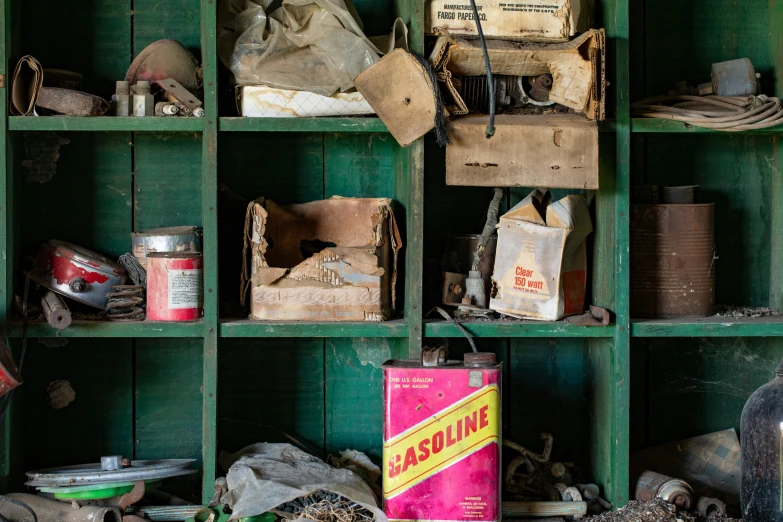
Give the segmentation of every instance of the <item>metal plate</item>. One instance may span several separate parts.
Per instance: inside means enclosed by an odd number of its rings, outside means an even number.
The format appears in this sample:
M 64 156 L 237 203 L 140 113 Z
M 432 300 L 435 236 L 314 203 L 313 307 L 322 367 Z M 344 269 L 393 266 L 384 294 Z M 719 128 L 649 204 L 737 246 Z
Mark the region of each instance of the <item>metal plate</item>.
M 99 463 L 78 465 L 32 471 L 25 473 L 30 480 L 25 484 L 29 486 L 42 487 L 73 486 L 89 484 L 103 484 L 120 483 L 141 480 L 153 480 L 196 473 L 198 471 L 188 468 L 196 459 L 171 459 L 167 460 L 154 460 L 132 461 L 131 467 L 110 471 L 103 471 Z

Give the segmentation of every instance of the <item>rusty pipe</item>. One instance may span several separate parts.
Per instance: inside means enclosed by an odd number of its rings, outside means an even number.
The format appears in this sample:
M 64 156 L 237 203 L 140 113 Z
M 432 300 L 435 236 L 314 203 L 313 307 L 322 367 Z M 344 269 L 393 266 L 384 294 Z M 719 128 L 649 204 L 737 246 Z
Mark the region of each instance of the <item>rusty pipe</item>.
M 74 509 L 73 504 L 61 502 L 30 494 L 12 493 L 5 496 L 22 502 L 31 508 L 36 515 L 38 522 L 121 522 L 122 518 L 119 508 L 114 507 L 85 506 Z M 25 513 L 21 508 L 9 502 L 5 501 L 0 496 L 0 514 L 8 520 L 20 520 L 19 514 Z

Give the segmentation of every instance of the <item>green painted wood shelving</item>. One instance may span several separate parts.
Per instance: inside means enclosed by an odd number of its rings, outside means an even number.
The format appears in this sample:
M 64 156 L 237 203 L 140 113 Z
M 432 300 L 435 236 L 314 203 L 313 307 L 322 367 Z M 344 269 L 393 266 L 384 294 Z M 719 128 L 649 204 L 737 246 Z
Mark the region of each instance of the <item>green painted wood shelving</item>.
M 177 38 L 203 57 L 206 113 L 204 119 L 60 118 L 0 117 L 0 133 L 7 160 L 0 163 L 0 185 L 6 188 L 0 211 L 0 285 L 3 334 L 18 355 L 23 329 L 11 306 L 14 293 L 21 293 L 20 270 L 36 245 L 55 233 L 113 255 L 126 251 L 131 230 L 186 224 L 203 225 L 205 250 L 205 315 L 201 322 L 186 324 L 76 322 L 60 335 L 44 324 L 30 325 L 30 372 L 3 432 L 2 488 L 18 487 L 25 469 L 95 460 L 101 452 L 121 453 L 139 458 L 197 457 L 202 471 L 200 482 L 182 484 L 183 492 L 198 490 L 205 501 L 212 497 L 217 453 L 278 435 L 258 430 L 258 422 L 289 430 L 326 453 L 350 447 L 381 457 L 380 363 L 391 357 L 416 357 L 427 339 L 447 339 L 458 354 L 465 344 L 453 324 L 423 318 L 427 295 L 425 267 L 438 256 L 439 238 L 455 226 L 475 227 L 471 207 L 479 210 L 474 190 L 444 186 L 442 153 L 427 137 L 401 150 L 377 118 L 247 119 L 234 117 L 233 98 L 217 57 L 217 0 L 180 0 L 163 4 L 149 0 L 119 0 L 98 5 L 60 0 L 2 0 L 0 62 L 7 86 L 17 57 L 30 52 L 52 67 L 77 68 L 85 74 L 86 89 L 105 90 L 123 76 L 133 54 L 157 38 Z M 776 319 L 747 320 L 633 321 L 629 318 L 628 217 L 632 172 L 645 148 L 638 139 L 680 139 L 714 139 L 715 135 L 675 123 L 630 119 L 631 84 L 646 76 L 640 65 L 649 52 L 638 40 L 655 27 L 642 15 L 661 1 L 647 0 L 645 8 L 629 12 L 629 0 L 601 0 L 597 24 L 607 28 L 610 120 L 601 124 L 601 189 L 597 192 L 591 280 L 593 302 L 616 312 L 616 324 L 595 329 L 558 322 L 480 322 L 465 324 L 483 349 L 495 351 L 504 363 L 504 429 L 508 437 L 533 446 L 540 431 L 552 431 L 563 459 L 582 461 L 617 506 L 628 502 L 628 456 L 634 435 L 648 420 L 633 421 L 630 406 L 650 409 L 645 389 L 631 396 L 635 347 L 654 338 L 783 337 L 783 322 Z M 322 323 L 255 322 L 220 316 L 220 306 L 235 298 L 240 236 L 218 180 L 247 198 L 265 195 L 285 203 L 332 196 L 394 196 L 401 206 L 405 235 L 402 317 L 385 323 Z M 26 184 L 20 167 L 25 133 L 53 131 L 68 137 L 54 182 Z M 368 28 L 379 34 L 398 15 L 409 25 L 413 49 L 424 52 L 423 0 L 354 0 Z M 46 407 L 42 388 L 52 379 L 69 377 L 78 395 L 67 419 Z M 769 19 L 783 21 L 783 2 L 769 2 Z M 783 266 L 783 249 L 776 241 L 770 253 L 774 266 Z M 774 142 L 780 160 L 780 129 L 757 134 Z M 783 226 L 783 206 L 773 206 L 774 231 Z M 34 339 L 49 343 L 60 336 L 69 346 L 43 349 Z M 79 17 L 79 6 L 96 9 L 92 20 Z M 87 33 L 78 38 L 66 28 L 78 22 Z M 783 195 L 779 169 L 772 186 L 776 197 Z M 33 38 L 44 35 L 63 49 L 47 47 Z M 0 105 L 8 106 L 8 89 L 0 87 Z M 774 63 L 782 71 L 783 50 L 776 49 Z M 525 191 L 514 189 L 505 204 L 515 202 Z M 85 216 L 96 222 L 80 231 Z

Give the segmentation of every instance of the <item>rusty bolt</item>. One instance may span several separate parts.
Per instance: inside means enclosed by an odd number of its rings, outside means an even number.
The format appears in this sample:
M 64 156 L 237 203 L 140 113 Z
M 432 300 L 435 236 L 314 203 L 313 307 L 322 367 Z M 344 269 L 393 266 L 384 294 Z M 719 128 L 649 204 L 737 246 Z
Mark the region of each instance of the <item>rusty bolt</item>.
M 87 282 L 82 278 L 77 277 L 69 282 L 69 288 L 75 293 L 80 293 L 84 291 L 87 287 Z
M 712 516 L 717 515 L 722 517 L 726 515 L 726 505 L 718 499 L 709 497 L 700 497 L 697 502 L 697 509 L 700 515 L 705 519 L 712 515 Z

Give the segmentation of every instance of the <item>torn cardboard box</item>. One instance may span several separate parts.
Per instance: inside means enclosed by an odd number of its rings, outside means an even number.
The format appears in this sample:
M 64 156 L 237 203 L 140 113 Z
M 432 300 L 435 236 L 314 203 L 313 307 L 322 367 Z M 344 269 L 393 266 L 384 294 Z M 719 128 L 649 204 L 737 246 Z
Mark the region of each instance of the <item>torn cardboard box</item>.
M 243 302 L 250 296 L 250 318 L 262 320 L 377 321 L 389 319 L 395 311 L 397 260 L 402 243 L 392 209 L 392 199 L 363 199 L 334 197 L 328 200 L 285 206 L 280 206 L 265 198 L 260 198 L 249 204 L 246 215 L 243 266 L 241 285 Z
M 366 99 L 400 145 L 406 147 L 435 127 L 436 103 L 434 89 L 438 86 L 433 86 L 427 72 L 414 56 L 402 49 L 396 49 L 360 74 L 354 81 L 355 86 Z
M 583 312 L 586 289 L 586 238 L 593 230 L 585 198 L 580 195 L 570 195 L 546 207 L 548 192 L 536 190 L 499 219 L 497 249 L 492 284 L 492 291 L 489 308 L 509 316 L 542 320 L 556 320 Z M 545 207 L 545 215 L 540 211 Z
M 484 35 L 489 38 L 520 39 L 539 41 L 562 41 L 588 29 L 592 21 L 592 0 L 482 0 L 476 3 Z M 425 15 L 425 32 L 429 34 L 478 35 L 470 0 L 429 0 Z
M 524 77 L 552 74 L 552 88 L 549 94 L 549 100 L 584 114 L 590 119 L 601 120 L 605 118 L 605 31 L 592 29 L 569 42 L 553 44 L 526 44 L 493 40 L 486 42 L 493 74 Z M 429 59 L 435 69 L 439 81 L 444 83 L 455 104 L 446 106 L 452 115 L 468 114 L 468 107 L 460 96 L 455 83 L 463 76 L 481 76 L 486 74 L 482 49 L 479 41 L 453 38 L 445 36 L 438 38 Z
M 351 116 L 370 115 L 376 113 L 361 93 L 356 92 L 348 93 L 337 93 L 330 96 L 325 96 L 311 92 L 281 89 L 260 85 L 256 86 L 238 86 L 236 91 L 237 95 L 237 103 L 239 114 L 245 117 L 272 117 L 279 118 L 333 116 Z
M 575 114 L 552 114 L 548 115 L 498 115 L 495 122 L 495 135 L 489 141 L 484 137 L 488 117 L 481 115 L 472 115 L 454 121 L 450 135 L 452 144 L 446 149 L 446 185 L 481 186 L 493 187 L 514 186 L 520 187 L 543 186 L 552 188 L 599 189 L 599 136 L 597 123 Z

